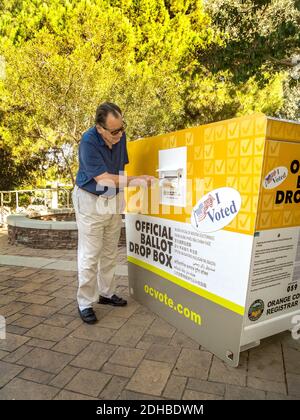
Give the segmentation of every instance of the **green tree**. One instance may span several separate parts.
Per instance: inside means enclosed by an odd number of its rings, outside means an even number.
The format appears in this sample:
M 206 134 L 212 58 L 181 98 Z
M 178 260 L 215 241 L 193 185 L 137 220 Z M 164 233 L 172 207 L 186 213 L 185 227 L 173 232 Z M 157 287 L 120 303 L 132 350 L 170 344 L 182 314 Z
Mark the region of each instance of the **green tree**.
M 300 65 L 300 0 L 207 0 L 205 9 L 211 17 L 213 26 L 221 31 L 224 41 L 224 45 L 197 51 L 198 55 L 213 74 L 218 74 L 221 70 L 228 73 L 237 90 L 238 101 L 242 105 L 239 112 L 249 112 L 249 103 L 253 103 L 252 109 L 257 109 L 259 103 L 260 110 L 274 116 L 285 118 L 299 119 L 300 77 L 300 68 L 296 67 L 297 61 Z M 241 94 L 245 89 L 249 91 L 249 97 L 245 102 L 241 100 Z M 265 99 L 256 101 L 257 95 Z
M 30 161 L 40 155 L 43 163 L 36 168 L 44 178 L 66 178 L 73 181 L 76 168 L 77 146 L 83 133 L 93 122 L 94 113 L 98 104 L 106 100 L 118 103 L 123 110 L 128 127 L 128 139 L 151 135 L 258 111 L 262 111 L 272 115 L 284 115 L 284 111 L 297 116 L 297 96 L 299 89 L 297 79 L 292 87 L 287 61 L 297 52 L 299 40 L 299 3 L 288 0 L 253 1 L 203 0 L 4 0 L 0 5 L 0 53 L 6 60 L 6 77 L 0 81 L 0 138 L 16 161 Z
M 1 128 L 1 135 L 12 148 L 15 155 L 20 156 L 26 149 L 33 153 L 46 152 L 57 159 L 57 164 L 63 160 L 65 171 L 74 182 L 73 174 L 76 163 L 76 147 L 83 131 L 91 125 L 96 106 L 105 99 L 119 103 L 129 124 L 128 136 L 132 138 L 168 131 L 184 126 L 183 86 L 180 71 L 181 62 L 192 56 L 192 46 L 196 40 L 205 44 L 211 35 L 207 35 L 206 29 L 210 32 L 201 7 L 201 2 L 188 2 L 194 7 L 179 7 L 179 2 L 171 2 L 166 6 L 164 1 L 139 0 L 134 2 L 84 1 L 6 1 L 0 21 L 0 28 L 4 41 L 1 48 L 7 64 L 7 72 L 0 91 L 4 116 Z
M 2 146 L 0 141 L 0 163 L 1 161 L 0 170 L 0 190 L 12 190 L 16 188 L 21 187 L 27 184 L 33 183 L 35 178 L 38 165 L 39 166 L 42 165 L 43 158 L 40 156 L 31 156 L 30 159 L 22 159 L 16 160 L 10 148 L 3 145 Z

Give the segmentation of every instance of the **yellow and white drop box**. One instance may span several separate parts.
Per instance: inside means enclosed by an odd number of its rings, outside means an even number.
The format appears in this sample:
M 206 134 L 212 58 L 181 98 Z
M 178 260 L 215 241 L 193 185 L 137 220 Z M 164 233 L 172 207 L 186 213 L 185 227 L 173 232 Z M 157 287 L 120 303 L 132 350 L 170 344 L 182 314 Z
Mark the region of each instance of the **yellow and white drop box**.
M 126 223 L 128 262 L 129 266 L 129 287 L 132 297 L 146 306 L 232 366 L 238 366 L 240 352 L 259 343 L 260 339 L 300 326 L 300 123 L 270 118 L 260 113 L 249 116 L 218 122 L 132 142 L 128 144 L 130 164 L 126 167 L 128 175 L 150 174 L 159 178 L 152 189 L 128 188 Z

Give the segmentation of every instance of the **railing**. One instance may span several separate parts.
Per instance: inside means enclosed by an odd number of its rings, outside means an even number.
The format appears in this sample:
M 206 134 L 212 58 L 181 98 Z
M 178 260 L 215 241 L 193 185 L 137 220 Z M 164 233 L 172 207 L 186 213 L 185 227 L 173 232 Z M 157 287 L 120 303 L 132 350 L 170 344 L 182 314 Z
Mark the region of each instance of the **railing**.
M 57 187 L 57 188 L 38 189 L 30 190 L 22 190 L 0 191 L 0 225 L 4 225 L 5 223 L 6 216 L 11 213 L 22 213 L 29 205 L 42 205 L 48 208 L 68 207 L 67 208 L 73 207 L 71 197 L 72 188 Z

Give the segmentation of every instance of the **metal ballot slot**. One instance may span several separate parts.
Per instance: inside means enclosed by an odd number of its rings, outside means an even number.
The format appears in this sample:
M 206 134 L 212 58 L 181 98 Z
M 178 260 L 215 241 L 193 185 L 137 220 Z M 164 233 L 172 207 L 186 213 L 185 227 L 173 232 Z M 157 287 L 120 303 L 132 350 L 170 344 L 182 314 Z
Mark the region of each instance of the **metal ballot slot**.
M 161 203 L 166 199 L 172 199 L 180 197 L 182 188 L 181 181 L 183 173 L 183 168 L 164 168 L 156 170 L 159 172 L 159 183 L 161 195 Z
M 159 204 L 164 205 L 184 208 L 186 205 L 187 172 L 187 147 L 176 147 L 171 149 L 160 149 L 158 152 L 158 169 L 155 171 L 159 173 L 159 180 L 160 200 Z
M 182 179 L 183 168 L 163 168 L 161 169 L 157 169 L 157 172 L 159 172 L 159 179 L 162 180 L 167 178 L 168 179 L 176 179 L 178 182 L 181 177 Z

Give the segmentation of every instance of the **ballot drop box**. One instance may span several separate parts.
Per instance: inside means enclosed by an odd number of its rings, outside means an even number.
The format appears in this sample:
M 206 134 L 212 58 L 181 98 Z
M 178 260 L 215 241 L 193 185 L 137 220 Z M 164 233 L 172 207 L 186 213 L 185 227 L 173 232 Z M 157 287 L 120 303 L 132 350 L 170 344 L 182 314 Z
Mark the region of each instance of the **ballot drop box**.
M 278 120 L 259 114 L 223 121 L 129 142 L 129 164 L 126 168 L 128 176 L 148 174 L 158 178 L 151 188 L 129 187 L 126 191 L 126 226 L 129 284 L 130 295 L 172 325 L 232 366 L 238 366 L 240 352 L 259 343 L 261 339 L 289 329 L 293 335 L 300 322 L 300 125 L 292 121 Z

